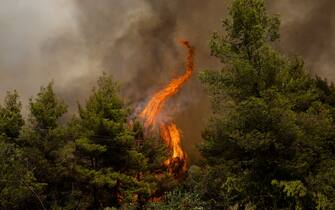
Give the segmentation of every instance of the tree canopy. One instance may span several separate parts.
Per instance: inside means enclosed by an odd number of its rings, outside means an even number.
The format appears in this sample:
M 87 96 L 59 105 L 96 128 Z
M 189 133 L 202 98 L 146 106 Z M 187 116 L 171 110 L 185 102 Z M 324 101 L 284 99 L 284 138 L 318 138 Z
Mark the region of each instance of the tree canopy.
M 210 167 L 210 173 L 215 173 L 213 189 L 209 190 L 217 208 L 225 208 L 236 205 L 240 208 L 272 209 L 329 209 L 334 208 L 335 184 L 334 180 L 335 176 L 334 164 L 335 159 L 334 104 L 332 99 L 335 95 L 333 86 L 318 78 L 314 78 L 308 74 L 301 59 L 287 56 L 273 48 L 273 42 L 279 38 L 278 30 L 279 18 L 266 13 L 264 1 L 260 0 L 234 0 L 230 9 L 230 17 L 223 22 L 224 33 L 214 33 L 210 43 L 211 54 L 223 62 L 223 69 L 216 71 L 206 71 L 201 74 L 201 78 L 207 89 L 212 99 L 214 111 L 208 126 L 203 133 L 204 142 L 201 148 L 202 153 Z

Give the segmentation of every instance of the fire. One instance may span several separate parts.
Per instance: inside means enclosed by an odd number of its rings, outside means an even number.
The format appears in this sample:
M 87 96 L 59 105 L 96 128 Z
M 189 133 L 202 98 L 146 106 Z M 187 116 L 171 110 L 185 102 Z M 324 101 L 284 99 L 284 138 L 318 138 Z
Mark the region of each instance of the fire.
M 140 116 L 144 119 L 145 127 L 149 127 L 154 125 L 156 119 L 159 114 L 160 113 L 163 106 L 166 102 L 168 98 L 174 95 L 180 90 L 182 86 L 191 76 L 193 72 L 193 59 L 194 51 L 193 47 L 191 47 L 188 41 L 182 41 L 181 43 L 186 47 L 188 48 L 188 52 L 189 54 L 187 58 L 186 72 L 181 76 L 180 77 L 173 80 L 163 89 L 155 94 L 141 113 Z
M 160 127 L 160 134 L 165 143 L 167 144 L 172 153 L 171 157 L 165 161 L 164 160 L 164 165 L 168 167 L 170 173 L 175 173 L 178 171 L 185 172 L 188 168 L 187 154 L 184 152 L 181 146 L 181 137 L 180 132 L 177 127 L 175 123 L 170 123 L 172 124 L 162 124 Z
M 166 87 L 154 94 L 154 95 L 140 114 L 140 116 L 144 121 L 144 126 L 147 128 L 153 128 L 157 124 L 159 124 L 161 137 L 168 146 L 171 152 L 171 156 L 168 160 L 164 161 L 164 165 L 166 165 L 171 173 L 175 174 L 186 171 L 188 167 L 188 159 L 186 154 L 182 147 L 180 131 L 178 129 L 175 123 L 158 123 L 157 118 L 161 113 L 161 111 L 165 104 L 168 98 L 176 94 L 182 87 L 190 78 L 193 72 L 193 65 L 194 48 L 190 45 L 188 41 L 181 41 L 181 44 L 185 46 L 188 50 L 188 53 L 186 66 L 186 70 L 184 74 L 177 78 L 172 80 Z

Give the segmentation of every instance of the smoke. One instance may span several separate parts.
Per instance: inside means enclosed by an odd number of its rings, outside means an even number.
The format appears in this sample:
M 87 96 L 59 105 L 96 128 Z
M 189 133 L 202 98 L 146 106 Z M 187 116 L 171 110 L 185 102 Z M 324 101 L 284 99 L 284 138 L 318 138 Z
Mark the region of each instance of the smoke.
M 196 48 L 196 74 L 201 69 L 216 65 L 216 60 L 209 56 L 208 42 L 210 33 L 220 27 L 226 4 L 222 1 L 212 0 L 205 2 L 199 0 L 173 1 L 163 0 L 159 1 L 151 0 L 127 0 L 123 1 L 111 0 L 100 0 L 98 4 L 89 0 L 77 0 L 77 6 L 79 11 L 78 22 L 83 37 L 86 41 L 86 45 L 91 59 L 96 59 L 101 65 L 101 71 L 111 72 L 116 79 L 122 83 L 123 94 L 130 105 L 144 104 L 153 93 L 166 85 L 168 81 L 184 72 L 184 62 L 187 51 L 179 44 L 178 39 L 188 39 Z M 186 142 L 185 146 L 191 156 L 196 156 L 196 144 L 201 138 L 201 132 L 205 122 L 204 113 L 208 113 L 208 101 L 195 74 L 178 96 L 172 99 L 166 108 L 176 113 L 175 118 L 182 131 L 183 138 Z
M 53 1 L 35 0 L 28 1 L 20 0 L 15 1 L 11 0 L 1 0 L 0 15 L 1 24 L 0 31 L 0 70 L 1 98 L 6 93 L 4 91 L 17 89 L 26 105 L 29 97 L 34 95 L 42 84 L 44 85 L 53 79 L 58 90 L 72 89 L 74 80 L 87 77 L 87 72 L 88 64 L 85 58 L 85 50 L 82 46 L 82 42 L 78 33 L 75 17 L 73 16 L 75 12 L 75 5 L 66 0 Z
M 179 1 L 163 0 L 59 0 L 55 1 L 33 0 L 1 0 L 0 17 L 1 26 L 0 31 L 0 70 L 1 98 L 6 90 L 17 89 L 26 105 L 28 98 L 36 94 L 40 86 L 54 80 L 56 90 L 70 107 L 70 111 L 76 111 L 76 101 L 83 102 L 87 97 L 98 76 L 103 72 L 110 73 L 122 84 L 122 91 L 127 103 L 134 106 L 145 102 L 152 93 L 162 87 L 172 78 L 182 73 L 185 51 L 178 43 L 177 39 L 187 39 L 196 47 L 195 68 L 196 73 L 204 69 L 217 69 L 220 65 L 215 58 L 210 57 L 208 42 L 212 32 L 221 29 L 221 21 L 227 13 L 228 0 L 183 0 Z M 267 3 L 271 13 L 279 13 L 282 20 L 280 48 L 288 53 L 302 55 L 311 71 L 331 81 L 335 81 L 335 74 L 332 70 L 335 60 L 331 59 L 334 54 L 334 16 L 335 2 L 330 0 L 289 0 L 269 1 Z M 195 144 L 201 141 L 201 131 L 205 124 L 209 107 L 208 99 L 195 75 L 169 104 L 168 108 L 176 112 L 176 121 L 182 132 L 184 145 L 192 158 L 197 155 Z
M 331 0 L 283 0 L 279 1 L 273 1 L 269 2 L 271 11 L 280 14 L 282 20 L 281 35 L 281 40 L 280 45 L 282 49 L 291 54 L 298 55 L 304 58 L 308 68 L 313 73 L 325 78 L 329 81 L 335 81 L 335 72 L 333 68 L 335 65 L 335 60 L 333 59 L 335 55 L 335 20 L 335 13 L 333 12 L 335 9 L 335 1 Z

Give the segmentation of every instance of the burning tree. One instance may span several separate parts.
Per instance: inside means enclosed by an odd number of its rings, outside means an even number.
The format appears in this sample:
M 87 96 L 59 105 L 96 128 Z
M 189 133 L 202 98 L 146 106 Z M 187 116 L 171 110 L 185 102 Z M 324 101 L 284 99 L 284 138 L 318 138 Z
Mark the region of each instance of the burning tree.
M 76 159 L 73 167 L 73 171 L 76 181 L 74 185 L 75 189 L 79 194 L 73 194 L 76 199 L 81 198 L 80 209 L 97 209 L 109 206 L 120 206 L 125 204 L 134 206 L 141 205 L 148 200 L 161 188 L 160 183 L 165 177 L 156 177 L 153 171 L 157 170 L 157 162 L 161 161 L 161 148 L 153 143 L 150 138 L 144 140 L 148 142 L 139 148 L 135 138 L 140 138 L 141 134 L 137 122 L 131 129 L 127 123 L 130 113 L 123 103 L 118 93 L 118 86 L 111 77 L 105 75 L 98 80 L 98 87 L 94 90 L 92 95 L 88 100 L 85 106 L 79 106 L 79 117 L 74 119 L 70 125 L 70 131 L 74 137 L 75 141 L 75 153 Z

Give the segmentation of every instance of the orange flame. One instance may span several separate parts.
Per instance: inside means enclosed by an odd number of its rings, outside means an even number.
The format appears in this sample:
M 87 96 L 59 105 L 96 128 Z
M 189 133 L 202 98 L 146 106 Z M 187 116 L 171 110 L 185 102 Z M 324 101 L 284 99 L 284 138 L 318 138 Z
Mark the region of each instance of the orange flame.
M 168 167 L 170 173 L 185 172 L 188 168 L 188 163 L 187 159 L 188 159 L 186 154 L 183 150 L 181 146 L 181 137 L 180 132 L 177 127 L 175 123 L 170 123 L 172 124 L 162 124 L 160 127 L 160 134 L 162 138 L 172 152 L 172 154 L 170 158 L 165 161 L 164 160 L 164 165 Z
M 185 73 L 179 77 L 173 80 L 163 89 L 154 94 L 154 95 L 140 114 L 140 116 L 144 121 L 144 126 L 147 128 L 153 127 L 157 122 L 156 120 L 166 102 L 168 98 L 176 94 L 181 88 L 190 78 L 193 72 L 193 65 L 194 48 L 190 45 L 188 41 L 181 41 L 181 43 L 188 49 L 188 53 Z M 171 152 L 171 156 L 168 160 L 164 161 L 164 165 L 166 165 L 171 173 L 175 173 L 175 174 L 186 171 L 188 167 L 188 161 L 187 156 L 182 147 L 181 140 L 181 136 L 179 131 L 177 127 L 174 123 L 160 123 L 160 133 L 161 137 L 168 146 Z
M 188 41 L 181 41 L 182 44 L 188 48 L 188 52 L 189 54 L 187 58 L 186 72 L 181 76 L 180 77 L 173 80 L 163 89 L 155 94 L 141 113 L 140 116 L 145 120 L 144 123 L 145 127 L 149 127 L 154 125 L 154 123 L 162 108 L 166 102 L 168 98 L 174 95 L 180 90 L 182 86 L 191 76 L 193 72 L 193 59 L 194 51 L 193 47 L 191 47 Z

